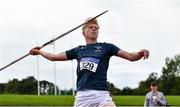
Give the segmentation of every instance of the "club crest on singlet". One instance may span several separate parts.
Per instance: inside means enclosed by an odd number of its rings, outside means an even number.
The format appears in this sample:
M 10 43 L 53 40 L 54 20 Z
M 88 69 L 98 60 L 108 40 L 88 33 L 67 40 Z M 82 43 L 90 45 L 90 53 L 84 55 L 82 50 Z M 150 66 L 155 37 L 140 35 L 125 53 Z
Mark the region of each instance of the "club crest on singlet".
M 84 57 L 86 58 L 81 58 L 80 63 L 80 70 L 86 69 L 93 72 L 96 72 L 99 62 L 99 59 L 90 57 Z

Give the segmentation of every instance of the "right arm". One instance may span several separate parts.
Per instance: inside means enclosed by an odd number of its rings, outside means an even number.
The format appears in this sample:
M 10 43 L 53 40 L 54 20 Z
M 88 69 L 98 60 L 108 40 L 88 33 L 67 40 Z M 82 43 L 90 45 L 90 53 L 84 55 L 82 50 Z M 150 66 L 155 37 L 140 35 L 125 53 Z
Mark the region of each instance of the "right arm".
M 146 94 L 144 103 L 144 107 L 149 107 L 149 102 L 148 95 Z
M 41 52 L 40 47 L 36 47 L 32 49 L 31 48 L 30 54 L 33 55 L 40 55 L 47 59 L 51 61 L 64 61 L 68 60 L 67 55 L 66 57 L 66 52 L 62 52 L 58 54 L 53 54 L 48 52 L 42 51 Z

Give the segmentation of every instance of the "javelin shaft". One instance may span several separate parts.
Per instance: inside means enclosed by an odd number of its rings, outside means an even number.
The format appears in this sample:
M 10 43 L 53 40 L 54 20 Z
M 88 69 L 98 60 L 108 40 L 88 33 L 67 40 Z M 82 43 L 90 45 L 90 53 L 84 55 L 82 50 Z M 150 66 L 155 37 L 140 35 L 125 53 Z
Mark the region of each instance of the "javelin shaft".
M 72 29 L 68 31 L 53 39 L 43 44 L 41 47 L 42 48 L 51 43 L 54 42 L 59 39 L 70 33 L 75 30 L 87 23 L 93 20 L 107 12 L 109 11 L 107 10 L 98 15 L 94 17 L 88 21 L 83 23 Z M 15 63 L 21 60 L 30 55 L 30 53 L 28 53 L 23 56 L 13 61 L 7 65 L 1 68 L 0 67 L 0 71 L 1 71 Z
M 7 65 L 1 68 L 0 71 L 1 71 L 6 68 L 15 63 L 26 57 L 30 55 L 29 53 L 27 54 L 26 54 L 23 56 L 13 61 Z

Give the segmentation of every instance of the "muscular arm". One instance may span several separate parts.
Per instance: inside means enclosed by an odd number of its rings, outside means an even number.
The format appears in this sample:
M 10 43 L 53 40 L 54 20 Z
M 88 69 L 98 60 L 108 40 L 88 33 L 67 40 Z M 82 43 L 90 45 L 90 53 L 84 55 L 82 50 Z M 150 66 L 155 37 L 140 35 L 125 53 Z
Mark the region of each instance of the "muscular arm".
M 68 60 L 67 55 L 66 57 L 66 52 L 62 52 L 58 54 L 52 54 L 47 52 L 41 51 L 39 51 L 39 54 L 45 58 L 52 61 L 64 61 Z
M 130 61 L 136 61 L 142 59 L 140 58 L 147 59 L 148 59 L 149 55 L 149 51 L 144 49 L 143 49 L 138 52 L 128 52 L 123 50 L 119 50 L 117 54 L 117 56 L 121 57 L 122 58 L 126 59 Z
M 62 52 L 58 54 L 53 54 L 48 52 L 42 51 L 41 52 L 40 47 L 36 47 L 32 49 L 31 48 L 30 54 L 33 55 L 40 55 L 49 60 L 54 61 L 64 61 L 68 60 L 67 55 L 66 57 L 66 52 Z

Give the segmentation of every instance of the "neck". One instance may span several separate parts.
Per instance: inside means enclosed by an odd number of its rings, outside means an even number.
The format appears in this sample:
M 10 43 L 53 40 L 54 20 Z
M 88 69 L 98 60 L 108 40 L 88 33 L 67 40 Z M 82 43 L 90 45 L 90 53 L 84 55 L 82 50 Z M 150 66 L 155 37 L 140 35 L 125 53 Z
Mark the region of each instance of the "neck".
M 152 91 L 152 93 L 156 93 L 158 91 L 156 90 L 154 91 Z
M 86 44 L 93 44 L 97 43 L 97 39 L 86 39 Z

